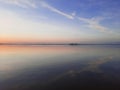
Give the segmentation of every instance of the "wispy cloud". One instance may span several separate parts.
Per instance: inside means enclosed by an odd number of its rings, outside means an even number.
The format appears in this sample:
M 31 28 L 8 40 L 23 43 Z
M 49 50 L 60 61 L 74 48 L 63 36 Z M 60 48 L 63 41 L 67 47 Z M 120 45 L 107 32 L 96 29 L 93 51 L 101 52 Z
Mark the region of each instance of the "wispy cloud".
M 32 0 L 0 0 L 0 2 L 4 3 L 9 4 L 15 5 L 23 8 L 39 8 L 39 5 L 37 4 Z M 47 9 L 53 12 L 63 16 L 69 19 L 74 19 L 74 18 L 76 14 L 75 12 L 74 12 L 70 14 L 68 14 L 59 10 L 56 8 L 50 5 L 44 1 L 42 0 L 38 1 L 40 2 L 40 4 L 42 7 Z
M 41 0 L 37 1 L 40 3 L 35 3 L 35 1 L 33 0 L 0 0 L 0 2 L 4 3 L 9 4 L 15 5 L 23 8 L 40 8 L 40 6 L 45 9 L 47 9 L 54 13 L 58 14 L 72 20 L 75 19 L 77 19 L 85 23 L 86 26 L 91 29 L 100 31 L 101 32 L 113 33 L 110 29 L 102 25 L 101 24 L 102 20 L 104 20 L 104 18 L 99 17 L 95 17 L 88 19 L 90 18 L 77 17 L 76 12 L 75 11 L 69 14 L 62 11 L 49 4 L 43 0 Z
M 0 0 L 0 2 L 4 3 L 11 4 L 24 8 L 29 8 L 29 7 L 33 8 L 37 8 L 37 5 L 31 0 Z
M 47 3 L 42 1 L 41 3 L 40 1 L 41 6 L 50 10 L 51 11 L 61 15 L 64 16 L 69 19 L 74 19 L 75 13 L 74 11 L 72 14 L 68 14 L 61 11 L 48 4 Z
M 101 25 L 100 22 L 104 19 L 100 17 L 98 18 L 92 18 L 90 19 L 86 18 L 78 17 L 79 20 L 86 23 L 88 25 L 86 26 L 92 29 L 98 30 L 102 32 L 109 32 L 109 29 L 108 28 Z
M 115 31 L 114 30 L 104 26 L 101 24 L 102 21 L 109 18 L 110 17 L 104 18 L 106 17 L 97 17 L 89 18 L 91 19 L 81 17 L 77 17 L 77 19 L 85 23 L 85 26 L 91 29 L 95 30 L 109 34 L 113 34 L 117 36 L 120 36 L 120 33 Z

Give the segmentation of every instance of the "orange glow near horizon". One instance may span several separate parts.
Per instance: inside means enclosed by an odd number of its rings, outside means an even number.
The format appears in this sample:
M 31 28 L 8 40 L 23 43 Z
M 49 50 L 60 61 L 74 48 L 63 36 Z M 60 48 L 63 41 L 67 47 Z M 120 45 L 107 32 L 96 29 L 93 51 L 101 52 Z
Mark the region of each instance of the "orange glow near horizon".
M 36 53 L 36 51 L 44 53 L 42 52 L 48 52 L 59 51 L 57 50 L 66 52 L 73 51 L 82 50 L 80 51 L 85 50 L 83 51 L 93 50 L 91 48 L 87 48 L 86 46 L 86 48 L 78 47 L 64 46 L 43 46 L 45 45 L 37 46 L 15 46 L 4 45 L 0 46 L 0 54 L 2 51 L 2 53 L 6 52 L 4 53 L 9 52 L 30 52 L 28 53 L 33 52 L 35 51 Z
M 70 39 L 56 38 L 38 38 L 40 39 L 36 38 L 0 38 L 0 43 L 63 43 L 76 42 L 81 41 L 77 39 Z
M 34 37 L 36 38 L 32 37 L 27 36 L 29 37 L 10 37 L 12 36 L 6 37 L 1 37 L 0 35 L 0 43 L 71 43 L 80 42 L 89 41 L 86 39 L 83 40 L 82 38 L 81 40 L 76 38 L 66 38 L 62 37 L 62 38 L 57 37 L 53 38 L 45 37 L 47 38 L 43 37 L 45 38 L 41 37 L 43 38 L 38 37 L 40 38 Z

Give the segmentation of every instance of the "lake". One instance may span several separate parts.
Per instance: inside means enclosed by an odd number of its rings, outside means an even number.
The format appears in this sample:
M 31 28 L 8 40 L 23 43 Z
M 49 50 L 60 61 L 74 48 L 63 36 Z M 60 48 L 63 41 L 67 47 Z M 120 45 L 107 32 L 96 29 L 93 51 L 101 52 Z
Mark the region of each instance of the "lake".
M 73 46 L 61 45 L 55 45 L 47 46 L 49 45 L 43 46 L 45 45 L 37 46 L 11 46 L 5 46 L 1 45 L 0 48 L 0 90 L 120 90 L 120 45 L 78 45 Z

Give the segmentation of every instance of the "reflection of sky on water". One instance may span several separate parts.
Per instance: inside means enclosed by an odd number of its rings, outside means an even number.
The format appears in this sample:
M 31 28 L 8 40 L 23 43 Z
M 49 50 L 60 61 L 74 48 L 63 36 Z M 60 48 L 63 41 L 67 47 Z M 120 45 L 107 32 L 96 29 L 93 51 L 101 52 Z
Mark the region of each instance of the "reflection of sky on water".
M 65 82 L 64 83 L 63 87 L 65 85 L 67 86 L 68 81 L 72 82 L 70 81 L 76 82 L 76 77 L 78 80 L 80 79 L 83 83 L 84 81 L 83 85 L 86 84 L 85 81 L 89 81 L 88 79 L 98 80 L 100 77 L 100 80 L 104 83 L 108 81 L 108 82 L 112 82 L 116 84 L 115 82 L 120 82 L 120 77 L 119 79 L 120 71 L 120 63 L 119 58 L 120 60 L 119 52 L 120 54 L 120 48 L 115 46 L 64 46 L 31 46 L 27 47 L 21 46 L 20 47 L 14 46 L 0 46 L 0 85 L 1 83 L 0 88 L 7 90 L 28 90 L 24 88 L 26 88 L 30 89 L 30 87 L 35 88 L 35 87 L 39 89 L 45 86 L 46 87 L 53 87 L 52 83 L 53 84 L 57 84 L 56 86 L 62 85 L 61 84 L 61 82 Z M 77 81 L 76 85 L 79 84 L 77 83 L 82 84 L 80 81 Z

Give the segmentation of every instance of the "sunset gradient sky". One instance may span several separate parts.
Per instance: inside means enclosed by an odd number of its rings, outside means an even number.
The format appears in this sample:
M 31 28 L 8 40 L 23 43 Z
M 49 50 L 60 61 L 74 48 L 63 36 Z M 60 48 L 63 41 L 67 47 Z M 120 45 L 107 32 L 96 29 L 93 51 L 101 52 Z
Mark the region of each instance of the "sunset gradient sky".
M 29 42 L 56 43 L 74 42 L 87 43 L 103 43 L 116 42 L 120 42 L 120 0 L 0 0 L 0 42 Z

